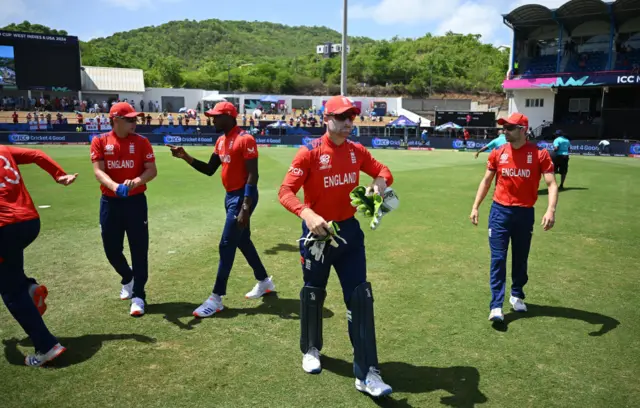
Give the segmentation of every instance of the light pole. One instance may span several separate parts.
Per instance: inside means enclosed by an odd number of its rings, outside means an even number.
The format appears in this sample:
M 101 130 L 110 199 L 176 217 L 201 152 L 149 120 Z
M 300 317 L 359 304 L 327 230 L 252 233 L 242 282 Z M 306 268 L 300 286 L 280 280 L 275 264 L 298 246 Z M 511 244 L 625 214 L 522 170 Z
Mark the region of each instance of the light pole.
M 346 97 L 347 91 L 347 14 L 348 0 L 344 0 L 343 13 L 343 27 L 342 40 L 341 55 L 342 59 L 341 62 L 341 95 Z

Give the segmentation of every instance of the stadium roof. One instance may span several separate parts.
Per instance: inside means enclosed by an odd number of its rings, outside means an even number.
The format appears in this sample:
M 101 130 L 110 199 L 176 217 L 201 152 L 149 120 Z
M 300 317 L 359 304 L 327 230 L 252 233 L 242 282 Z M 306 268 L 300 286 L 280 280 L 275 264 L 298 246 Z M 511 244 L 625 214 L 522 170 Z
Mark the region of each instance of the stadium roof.
M 589 21 L 598 20 L 609 21 L 609 7 L 611 7 L 617 25 L 640 15 L 640 0 L 617 0 L 613 2 L 607 2 L 600 0 L 570 0 L 557 9 L 550 9 L 544 6 L 535 4 L 524 5 L 515 9 L 507 14 L 503 15 L 504 20 L 511 26 L 522 31 L 531 31 L 541 26 L 554 24 L 559 21 L 569 32 L 584 22 L 587 17 Z
M 113 68 L 84 66 L 82 72 L 82 92 L 136 92 L 140 93 L 145 91 L 143 71 L 141 69 Z

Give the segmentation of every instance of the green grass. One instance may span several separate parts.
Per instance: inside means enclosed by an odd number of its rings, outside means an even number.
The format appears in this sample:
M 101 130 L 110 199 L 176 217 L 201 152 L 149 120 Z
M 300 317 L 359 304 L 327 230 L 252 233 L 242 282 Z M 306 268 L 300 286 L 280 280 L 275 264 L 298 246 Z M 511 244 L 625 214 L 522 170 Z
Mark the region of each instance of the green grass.
M 81 173 L 77 183 L 67 188 L 54 184 L 48 175 L 33 165 L 21 168 L 36 205 L 52 205 L 40 211 L 43 225 L 39 239 L 27 249 L 25 270 L 51 289 L 46 323 L 69 349 L 53 368 L 33 369 L 21 366 L 21 354 L 31 351 L 24 334 L 5 309 L 0 307 L 0 337 L 4 342 L 5 358 L 0 359 L 0 407 L 193 407 L 202 406 L 231 407 L 260 406 L 289 407 L 371 407 L 376 403 L 354 390 L 344 304 L 335 274 L 330 280 L 325 315 L 324 373 L 313 377 L 302 372 L 299 345 L 298 295 L 302 281 L 295 240 L 300 236 L 299 221 L 279 205 L 276 191 L 296 150 L 274 148 L 261 150 L 260 203 L 252 221 L 254 241 L 278 287 L 278 294 L 258 301 L 242 298 L 255 282 L 242 255 L 237 256 L 225 302 L 228 309 L 213 318 L 195 322 L 190 314 L 211 292 L 218 260 L 217 245 L 224 221 L 223 194 L 219 176 L 205 177 L 157 146 L 159 175 L 148 190 L 151 243 L 147 315 L 137 320 L 128 316 L 128 302 L 118 301 L 119 278 L 106 261 L 101 245 L 98 220 L 99 189 L 90 169 L 88 147 L 44 147 L 68 171 Z M 638 311 L 640 226 L 638 220 L 640 160 L 573 156 L 567 186 L 575 189 L 561 192 L 555 229 L 545 233 L 536 225 L 530 258 L 530 280 L 526 290 L 531 311 L 525 315 L 507 314 L 507 330 L 494 330 L 487 320 L 489 254 L 486 229 L 490 200 L 483 203 L 480 225 L 475 229 L 467 219 L 485 161 L 464 153 L 446 152 L 374 151 L 393 170 L 402 206 L 374 232 L 367 230 L 368 274 L 374 288 L 379 354 L 383 378 L 395 388 L 392 398 L 378 403 L 383 406 L 453 407 L 636 407 L 640 405 L 640 321 Z M 548 197 L 540 196 L 536 220 L 540 222 Z M 208 158 L 211 148 L 189 148 L 197 157 Z

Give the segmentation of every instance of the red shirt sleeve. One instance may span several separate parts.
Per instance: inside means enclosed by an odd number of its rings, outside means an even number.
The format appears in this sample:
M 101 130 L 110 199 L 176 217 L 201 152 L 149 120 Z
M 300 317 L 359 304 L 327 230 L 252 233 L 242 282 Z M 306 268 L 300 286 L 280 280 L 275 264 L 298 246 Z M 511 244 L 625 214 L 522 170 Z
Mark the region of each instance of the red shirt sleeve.
M 29 164 L 34 163 L 51 175 L 57 182 L 58 178 L 67 174 L 56 161 L 41 151 L 40 150 L 30 149 L 9 146 L 7 147 L 17 164 Z
M 221 143 L 222 137 L 219 137 L 216 141 L 215 146 L 214 144 L 214 149 L 213 153 L 217 155 L 221 155 L 220 154 L 219 144 Z
M 302 147 L 296 154 L 281 186 L 278 194 L 280 203 L 289 211 L 298 216 L 307 206 L 301 202 L 296 195 L 305 182 L 309 175 L 310 167 L 309 151 L 306 147 Z
M 388 167 L 376 160 L 366 148 L 362 147 L 361 150 L 363 154 L 363 161 L 361 166 L 361 170 L 373 178 L 382 177 L 385 179 L 387 186 L 390 186 L 393 182 L 393 177 Z
M 155 157 L 152 145 L 151 144 L 147 138 L 142 137 L 142 150 L 144 154 L 144 163 L 154 163 L 155 161 Z
M 257 147 L 256 142 L 253 136 L 247 135 L 243 137 L 243 141 L 242 150 L 243 158 L 246 160 L 254 159 L 258 158 L 258 151 Z
M 549 173 L 554 173 L 554 166 L 551 158 L 549 153 L 547 149 L 543 149 L 538 151 L 539 160 L 540 164 L 540 170 L 542 174 Z
M 497 155 L 497 149 L 493 149 L 489 155 L 487 163 L 487 169 L 491 171 L 497 171 L 497 165 L 496 161 Z
M 94 163 L 100 161 L 104 161 L 104 157 L 102 147 L 101 138 L 99 137 L 94 137 L 92 140 L 91 144 L 90 153 L 92 163 Z

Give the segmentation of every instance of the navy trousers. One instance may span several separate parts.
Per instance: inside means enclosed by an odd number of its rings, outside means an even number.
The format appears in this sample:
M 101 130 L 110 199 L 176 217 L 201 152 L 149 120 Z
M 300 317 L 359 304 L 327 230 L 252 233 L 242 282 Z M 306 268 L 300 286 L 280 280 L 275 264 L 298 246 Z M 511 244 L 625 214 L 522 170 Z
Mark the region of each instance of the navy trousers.
M 0 293 L 5 304 L 9 311 L 31 340 L 37 352 L 46 353 L 58 343 L 57 339 L 49 332 L 37 308 L 29 294 L 29 288 L 31 284 L 36 283 L 34 279 L 27 278 L 24 272 L 24 251 L 38 236 L 40 229 L 40 219 L 35 219 L 27 221 L 0 227 Z
M 324 260 L 317 261 L 308 248 L 304 247 L 304 242 L 300 241 L 300 248 L 304 285 L 313 287 L 326 289 L 331 267 L 334 267 L 342 288 L 344 302 L 349 314 L 351 297 L 356 287 L 367 281 L 366 270 L 366 258 L 364 240 L 364 234 L 357 219 L 351 218 L 337 223 L 340 229 L 338 234 L 347 241 L 347 245 L 338 239 L 339 246 L 336 248 L 326 245 Z M 354 358 L 354 373 L 358 379 L 364 380 L 370 367 L 360 367 Z M 302 226 L 302 238 L 306 237 L 309 231 L 304 220 Z M 356 347 L 351 336 L 350 326 L 348 330 L 353 347 Z M 348 319 L 348 326 L 352 324 L 351 319 Z
M 304 285 L 324 289 L 327 285 L 331 266 L 334 267 L 342 288 L 344 302 L 349 308 L 349 301 L 355 288 L 366 281 L 366 259 L 364 241 L 364 234 L 360 227 L 359 222 L 354 217 L 338 223 L 340 230 L 338 234 L 346 240 L 347 245 L 338 240 L 339 248 L 328 246 L 325 253 L 324 262 L 316 261 L 314 256 L 310 254 L 309 249 L 304 247 L 304 243 L 300 241 L 300 248 Z M 306 237 L 309 231 L 303 220 L 302 227 L 302 238 Z
M 252 268 L 255 278 L 260 281 L 268 278 L 266 270 L 251 239 L 250 225 L 243 229 L 238 228 L 236 219 L 241 209 L 244 198 L 244 189 L 228 192 L 226 193 L 225 200 L 226 219 L 221 239 L 219 245 L 219 253 L 220 257 L 215 285 L 214 284 L 213 293 L 222 296 L 226 295 L 227 282 L 235 259 L 236 249 L 240 249 L 250 267 Z M 251 215 L 253 213 L 258 203 L 258 193 L 256 192 L 252 199 Z
M 100 221 L 104 251 L 109 262 L 121 277 L 121 284 L 129 284 L 133 278 L 134 282 L 132 297 L 146 300 L 145 286 L 148 279 L 148 251 L 149 247 L 148 216 L 147 200 L 145 194 L 138 194 L 133 196 L 123 198 L 102 196 L 100 203 Z M 131 268 L 123 253 L 125 232 L 128 239 L 131 256 Z
M 506 206 L 493 202 L 489 217 L 489 242 L 491 253 L 490 285 L 492 294 L 490 308 L 501 308 L 504 302 L 506 279 L 506 264 L 509 242 L 511 242 L 512 252 L 512 282 L 511 295 L 523 299 L 525 295 L 523 289 L 528 280 L 527 266 L 535 216 L 533 208 Z

